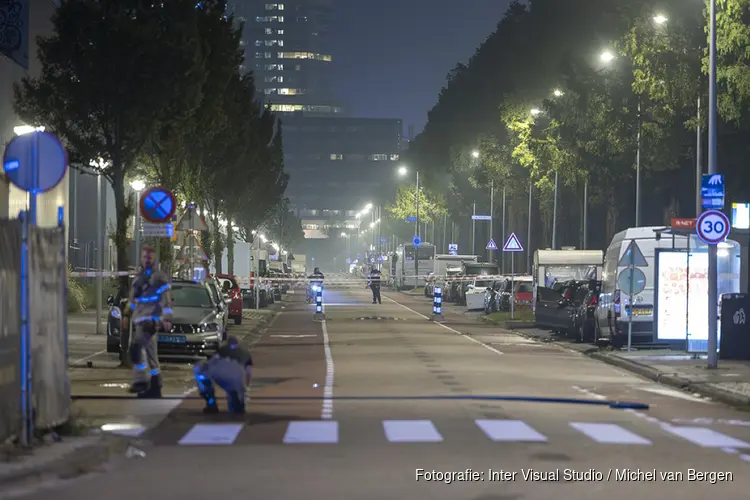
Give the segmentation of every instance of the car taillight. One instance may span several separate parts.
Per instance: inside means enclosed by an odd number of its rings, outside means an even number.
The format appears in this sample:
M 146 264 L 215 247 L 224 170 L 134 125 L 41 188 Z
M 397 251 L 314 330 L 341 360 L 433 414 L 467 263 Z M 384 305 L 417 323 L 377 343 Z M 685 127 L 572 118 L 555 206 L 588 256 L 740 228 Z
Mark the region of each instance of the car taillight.
M 598 304 L 598 297 L 595 295 L 594 295 L 591 300 L 589 304 L 589 307 L 592 307 Z

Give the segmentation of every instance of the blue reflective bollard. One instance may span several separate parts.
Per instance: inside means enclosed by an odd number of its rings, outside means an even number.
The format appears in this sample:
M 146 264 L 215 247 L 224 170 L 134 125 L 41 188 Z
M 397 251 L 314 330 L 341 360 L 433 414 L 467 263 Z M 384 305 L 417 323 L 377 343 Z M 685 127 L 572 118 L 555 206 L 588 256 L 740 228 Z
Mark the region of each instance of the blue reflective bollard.
M 322 288 L 321 286 L 315 286 L 315 308 L 314 319 L 324 319 L 323 305 Z
M 443 320 L 442 307 L 442 287 L 435 287 L 433 291 L 434 296 L 433 301 L 433 308 L 432 321 L 439 321 Z

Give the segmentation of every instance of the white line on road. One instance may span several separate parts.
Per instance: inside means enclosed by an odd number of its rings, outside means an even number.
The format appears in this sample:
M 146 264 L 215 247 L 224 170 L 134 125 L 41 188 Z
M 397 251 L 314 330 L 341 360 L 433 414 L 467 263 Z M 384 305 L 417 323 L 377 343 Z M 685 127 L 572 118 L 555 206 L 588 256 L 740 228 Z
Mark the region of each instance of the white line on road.
M 104 349 L 88 356 L 72 361 L 71 365 L 75 365 L 86 361 L 99 355 L 107 353 L 107 349 Z
M 703 399 L 669 388 L 665 387 L 653 386 L 648 386 L 644 387 L 638 387 L 638 389 L 656 394 L 682 399 L 693 402 L 697 402 L 705 404 L 713 404 L 713 402 Z
M 439 326 L 449 331 L 475 343 L 494 353 L 499 355 L 503 355 L 504 353 L 480 341 L 468 336 L 464 334 L 459 331 L 449 327 L 441 323 L 434 323 Z M 395 300 L 388 297 L 382 297 L 409 311 L 427 320 L 431 319 L 407 306 L 400 303 Z
M 325 357 L 326 361 L 326 374 L 321 415 L 321 419 L 328 420 L 333 418 L 333 398 L 334 370 L 334 364 L 330 347 L 326 322 L 324 318 L 322 321 L 322 327 Z

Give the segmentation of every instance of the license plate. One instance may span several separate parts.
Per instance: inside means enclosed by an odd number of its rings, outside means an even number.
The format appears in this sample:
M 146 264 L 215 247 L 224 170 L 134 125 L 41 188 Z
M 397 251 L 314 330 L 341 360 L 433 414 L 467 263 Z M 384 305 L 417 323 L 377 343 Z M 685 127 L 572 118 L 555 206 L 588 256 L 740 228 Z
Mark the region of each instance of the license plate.
M 633 316 L 648 316 L 653 314 L 653 308 L 650 307 L 646 308 L 640 308 L 636 307 L 634 308 L 633 309 Z
M 184 336 L 165 335 L 161 335 L 157 338 L 159 342 L 170 343 L 186 343 L 186 337 Z

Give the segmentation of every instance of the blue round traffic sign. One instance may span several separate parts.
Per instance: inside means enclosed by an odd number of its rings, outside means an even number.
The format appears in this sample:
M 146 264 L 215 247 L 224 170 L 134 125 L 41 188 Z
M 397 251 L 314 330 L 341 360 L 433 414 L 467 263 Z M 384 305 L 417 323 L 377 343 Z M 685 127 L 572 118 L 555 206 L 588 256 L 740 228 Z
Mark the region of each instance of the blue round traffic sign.
M 158 186 L 146 190 L 141 194 L 140 203 L 140 214 L 148 221 L 154 223 L 165 223 L 171 221 L 176 209 L 176 203 L 173 194 L 164 187 Z
M 418 247 L 421 245 L 421 240 L 419 236 L 414 236 L 412 240 L 413 246 Z
M 645 274 L 640 268 L 635 267 L 633 268 L 627 268 L 621 271 L 618 276 L 618 284 L 622 293 L 625 294 L 630 294 L 632 285 L 632 294 L 640 294 L 646 287 L 646 278 Z
M 66 151 L 56 136 L 48 132 L 36 131 L 31 133 L 20 135 L 13 139 L 7 146 L 3 158 L 3 166 L 6 174 L 11 182 L 17 187 L 27 192 L 37 194 L 46 192 L 56 187 L 64 178 L 68 165 L 68 159 Z
M 698 235 L 701 240 L 710 245 L 715 245 L 725 240 L 729 234 L 731 228 L 729 219 L 723 212 L 716 210 L 708 210 L 700 215 L 696 223 L 696 230 Z

